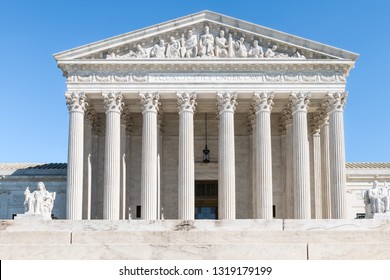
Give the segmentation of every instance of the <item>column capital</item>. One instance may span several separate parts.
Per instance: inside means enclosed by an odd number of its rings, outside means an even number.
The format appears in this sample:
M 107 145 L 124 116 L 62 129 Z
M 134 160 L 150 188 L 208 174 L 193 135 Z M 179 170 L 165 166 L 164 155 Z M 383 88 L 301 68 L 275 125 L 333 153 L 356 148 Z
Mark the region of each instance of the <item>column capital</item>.
M 311 132 L 313 136 L 318 137 L 320 136 L 320 128 L 322 124 L 322 118 L 321 114 L 317 113 L 313 116 L 313 118 L 311 124 Z
M 264 92 L 254 92 L 253 97 L 254 106 L 256 114 L 260 113 L 261 112 L 266 112 L 270 113 L 272 110 L 274 103 L 273 101 L 274 95 L 271 91 L 270 93 Z
M 347 92 L 335 92 L 333 93 L 327 93 L 326 97 L 326 101 L 328 104 L 327 110 L 329 114 L 335 111 L 343 111 L 346 103 L 347 96 L 348 96 Z
M 292 112 L 292 114 L 294 114 L 298 112 L 307 112 L 308 106 L 310 101 L 310 97 L 311 97 L 310 93 L 306 93 L 300 92 L 296 93 L 292 92 L 290 95 L 290 100 L 292 103 L 292 108 L 291 106 Z
M 92 126 L 95 121 L 96 117 L 96 112 L 94 108 L 92 106 L 88 105 L 86 106 L 85 115 L 85 121 L 88 125 Z
M 85 100 L 85 96 L 84 92 L 66 92 L 65 95 L 66 100 L 66 104 L 68 108 L 69 112 L 77 112 L 84 113 L 86 108 L 87 103 Z
M 177 92 L 176 94 L 178 102 L 177 103 L 177 107 L 179 114 L 183 112 L 189 112 L 194 113 L 197 105 L 196 98 L 197 97 L 195 92 Z
M 292 125 L 292 113 L 291 109 L 292 103 L 290 100 L 283 110 L 282 115 L 279 120 L 279 128 L 282 133 L 283 134 L 284 134 L 288 125 Z
M 248 118 L 247 121 L 247 125 L 248 133 L 251 134 L 253 133 L 253 130 L 256 124 L 256 115 L 255 111 L 254 106 L 251 106 L 249 110 Z
M 107 93 L 102 93 L 102 95 L 104 102 L 106 113 L 110 112 L 114 112 L 121 113 L 124 102 L 123 104 L 122 99 L 123 97 L 121 92 L 109 92 Z
M 218 92 L 217 95 L 217 101 L 218 99 L 217 105 L 219 113 L 220 114 L 225 111 L 234 113 L 235 110 L 237 105 L 237 100 L 236 102 L 237 97 L 237 93 L 235 92 Z
M 143 110 L 143 113 L 148 112 L 153 112 L 157 113 L 159 109 L 160 102 L 159 101 L 159 93 L 157 92 L 140 92 L 139 95 L 141 101 L 141 105 Z

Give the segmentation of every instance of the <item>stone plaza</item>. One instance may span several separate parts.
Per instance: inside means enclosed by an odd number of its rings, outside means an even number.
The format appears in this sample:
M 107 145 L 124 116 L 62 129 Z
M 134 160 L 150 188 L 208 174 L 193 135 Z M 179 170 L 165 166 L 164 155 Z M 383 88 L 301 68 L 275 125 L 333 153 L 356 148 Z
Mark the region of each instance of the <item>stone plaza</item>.
M 13 244 L 28 229 L 35 229 L 35 240 L 47 240 L 49 258 L 102 259 L 150 258 L 157 259 L 179 258 L 184 259 L 335 259 L 390 258 L 390 245 L 387 213 L 389 192 L 385 182 L 390 180 L 390 163 L 345 163 L 344 109 L 348 95 L 346 91 L 347 78 L 357 59 L 357 54 L 205 10 L 198 13 L 55 54 L 55 59 L 67 82 L 66 103 L 69 110 L 69 138 L 67 167 L 62 166 L 55 172 L 36 179 L 44 181 L 48 190 L 57 192 L 52 214 L 62 221 L 40 221 L 33 225 L 27 221 L 1 221 L 3 246 L 0 250 L 0 258 L 26 258 L 28 250 L 37 252 L 37 259 L 45 254 L 45 250 L 38 250 L 29 241 Z M 379 181 L 381 196 L 388 200 L 377 200 L 383 219 L 359 219 L 375 208 L 367 196 L 374 181 Z M 9 174 L 0 181 L 20 186 L 16 195 L 21 196 L 31 180 L 21 170 L 18 179 Z M 1 219 L 10 219 L 19 206 L 12 208 L 6 202 L 0 210 Z M 3 202 L 9 200 L 13 191 L 9 189 L 0 196 Z M 26 247 L 24 253 L 12 253 L 21 246 Z

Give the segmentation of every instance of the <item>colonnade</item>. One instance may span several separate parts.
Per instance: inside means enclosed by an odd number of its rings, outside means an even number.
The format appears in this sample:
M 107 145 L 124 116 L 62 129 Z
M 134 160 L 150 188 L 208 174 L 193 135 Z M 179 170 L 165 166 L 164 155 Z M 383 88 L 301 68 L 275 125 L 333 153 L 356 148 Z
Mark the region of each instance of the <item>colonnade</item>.
M 315 168 L 316 218 L 346 218 L 345 195 L 345 163 L 343 113 L 346 94 L 337 92 L 328 94 L 317 114 L 319 123 L 313 136 L 313 144 L 316 164 Z M 308 110 L 310 95 L 301 92 L 291 93 L 288 104 L 283 113 L 284 133 L 285 186 L 285 218 L 311 219 L 312 215 L 311 210 L 309 146 L 308 139 Z M 266 92 L 254 92 L 252 109 L 255 114 L 253 132 L 253 148 L 254 156 L 253 165 L 255 218 L 262 219 L 272 219 L 273 215 L 272 145 L 271 136 L 271 114 L 274 103 L 274 94 Z M 123 110 L 122 93 L 101 94 L 105 107 L 106 124 L 105 133 L 103 219 L 118 220 L 123 215 L 124 201 L 120 202 L 121 188 L 121 157 L 121 114 Z M 237 104 L 237 92 L 221 92 L 216 95 L 219 119 L 218 202 L 219 219 L 236 219 L 235 153 L 234 116 Z M 141 210 L 141 219 L 154 220 L 159 219 L 158 208 L 158 114 L 160 103 L 160 97 L 158 92 L 139 93 L 141 102 L 143 119 L 142 128 Z M 84 142 L 84 118 L 88 105 L 84 93 L 66 93 L 67 103 L 70 115 L 69 132 L 67 211 L 67 219 L 80 220 L 83 216 L 83 192 L 84 168 L 90 168 L 90 159 L 85 160 L 84 149 L 90 149 Z M 195 200 L 194 187 L 195 176 L 194 151 L 194 114 L 197 105 L 195 92 L 177 92 L 179 123 L 178 194 L 178 218 L 185 220 L 194 219 Z M 288 206 L 293 199 L 292 208 Z M 88 178 L 89 186 L 92 178 Z

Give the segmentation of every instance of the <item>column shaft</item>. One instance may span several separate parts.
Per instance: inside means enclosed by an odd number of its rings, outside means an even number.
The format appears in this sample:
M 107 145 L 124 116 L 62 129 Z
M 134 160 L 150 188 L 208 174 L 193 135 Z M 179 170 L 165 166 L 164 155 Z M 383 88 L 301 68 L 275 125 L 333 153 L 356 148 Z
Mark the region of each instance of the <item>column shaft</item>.
M 234 111 L 237 103 L 236 102 L 237 95 L 234 93 L 223 92 L 225 93 L 218 93 L 220 123 L 219 124 L 219 171 L 218 194 L 218 213 L 219 219 L 236 219 L 235 193 L 235 152 L 234 129 Z
M 104 186 L 103 209 L 103 219 L 112 220 L 120 220 L 120 173 L 121 167 L 120 144 L 120 122 L 122 103 L 122 95 L 119 93 L 110 93 L 108 94 L 103 94 L 104 101 L 106 105 L 106 126 L 105 149 L 104 176 Z
M 301 93 L 296 94 L 292 94 L 293 108 L 293 145 L 294 177 L 294 217 L 300 219 L 311 219 L 310 180 L 309 149 L 307 127 L 307 108 L 309 100 L 308 96 Z
M 330 163 L 329 140 L 329 124 L 327 119 L 325 119 L 323 124 L 321 128 L 321 169 L 322 191 L 322 219 L 331 219 L 331 193 L 330 170 Z
M 288 220 L 294 218 L 294 171 L 293 164 L 294 166 L 293 155 L 293 131 L 292 118 L 286 123 L 286 195 L 286 206 L 287 212 L 285 216 Z
M 84 146 L 84 123 L 85 97 L 83 93 L 67 93 L 66 95 L 68 110 L 69 108 L 69 131 L 68 154 L 67 181 L 66 217 L 67 219 L 74 220 L 82 220 L 83 188 L 83 158 L 84 154 L 83 150 Z
M 273 218 L 272 173 L 272 156 L 271 133 L 270 116 L 273 105 L 273 95 L 262 92 L 262 93 L 254 93 L 254 100 L 256 108 L 257 119 L 256 122 L 256 142 L 257 146 L 256 155 L 256 165 L 257 169 L 256 176 L 257 202 L 257 218 L 262 219 L 271 219 Z
M 193 116 L 196 103 L 195 101 L 196 95 L 193 93 L 177 93 L 179 116 L 179 156 L 178 179 L 178 219 L 191 220 L 195 218 L 195 188 L 194 183 L 195 177 L 194 172 L 194 139 Z
M 143 118 L 142 141 L 142 156 L 141 179 L 141 219 L 146 220 L 157 220 L 157 169 L 157 119 L 158 101 L 159 97 L 158 93 L 152 93 L 148 92 L 146 93 L 140 93 L 141 103 L 143 106 Z
M 315 210 L 315 218 L 317 219 L 321 219 L 322 217 L 322 198 L 321 177 L 321 149 L 320 136 L 319 129 L 313 132 L 313 154 L 314 176 L 313 180 L 314 184 L 314 188 Z
M 343 114 L 346 98 L 346 93 L 336 93 L 328 95 L 329 101 L 329 132 L 330 136 L 329 143 L 330 148 L 331 186 L 332 188 L 331 193 L 332 203 L 331 214 L 333 219 L 347 219 L 346 198 L 346 183 L 345 160 L 344 126 Z

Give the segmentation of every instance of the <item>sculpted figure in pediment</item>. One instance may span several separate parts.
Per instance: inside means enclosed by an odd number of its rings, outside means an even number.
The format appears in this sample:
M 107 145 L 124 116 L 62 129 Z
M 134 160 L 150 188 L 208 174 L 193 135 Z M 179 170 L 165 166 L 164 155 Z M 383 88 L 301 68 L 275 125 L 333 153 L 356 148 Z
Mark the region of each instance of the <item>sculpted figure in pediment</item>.
M 273 45 L 272 48 L 268 48 L 264 56 L 268 58 L 287 58 L 288 56 L 287 54 L 279 53 L 276 52 L 277 48 L 278 48 L 277 45 Z
M 225 34 L 224 30 L 220 30 L 219 35 L 219 37 L 215 37 L 215 56 L 218 57 L 228 57 L 228 48 L 227 39 L 225 38 Z
M 165 58 L 165 53 L 166 49 L 164 40 L 162 38 L 159 43 L 160 44 L 155 44 L 151 50 L 150 55 L 150 57 L 163 58 Z
M 297 51 L 293 54 L 294 59 L 295 58 L 305 59 L 307 58 L 303 55 L 299 53 L 301 52 Z
M 235 56 L 239 58 L 244 58 L 248 57 L 248 54 L 247 49 L 244 43 L 244 38 L 242 37 L 237 41 L 235 42 L 234 46 L 235 52 Z
M 204 56 L 213 57 L 214 55 L 214 37 L 209 31 L 209 26 L 206 25 L 204 28 L 204 34 L 200 36 L 199 47 L 200 45 L 200 54 L 203 58 Z
M 193 34 L 193 30 L 189 30 L 187 34 L 187 38 L 184 43 L 185 51 L 185 55 L 183 55 L 187 58 L 192 58 L 197 56 L 198 52 L 198 43 L 197 36 Z
M 170 41 L 167 47 L 166 53 L 166 57 L 169 58 L 180 58 L 180 42 L 179 40 L 175 40 L 173 36 L 171 36 L 170 39 Z
M 259 45 L 257 40 L 255 40 L 254 39 L 253 44 L 249 50 L 248 55 L 249 57 L 260 58 L 264 57 L 264 53 L 262 47 L 260 46 Z

